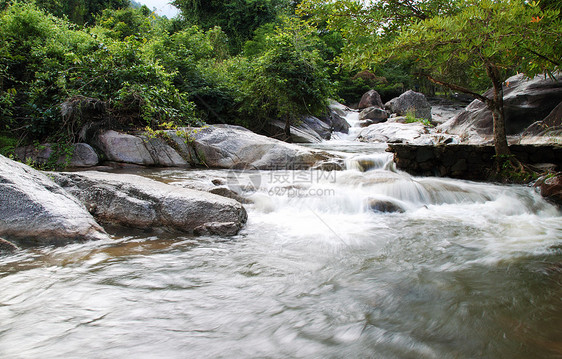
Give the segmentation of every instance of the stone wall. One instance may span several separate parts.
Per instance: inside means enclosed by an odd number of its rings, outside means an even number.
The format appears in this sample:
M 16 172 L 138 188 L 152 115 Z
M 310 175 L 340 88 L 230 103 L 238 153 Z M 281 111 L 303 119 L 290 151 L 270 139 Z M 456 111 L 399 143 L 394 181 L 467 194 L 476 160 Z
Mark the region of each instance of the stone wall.
M 405 171 L 413 175 L 447 177 L 474 180 L 486 180 L 493 165 L 495 152 L 493 146 L 489 145 L 423 145 L 389 144 L 389 151 L 394 153 L 394 160 L 398 169 Z M 556 165 L 558 170 L 562 170 L 562 145 L 513 145 L 509 147 L 515 156 L 524 163 L 533 164 L 539 164 L 548 163 Z

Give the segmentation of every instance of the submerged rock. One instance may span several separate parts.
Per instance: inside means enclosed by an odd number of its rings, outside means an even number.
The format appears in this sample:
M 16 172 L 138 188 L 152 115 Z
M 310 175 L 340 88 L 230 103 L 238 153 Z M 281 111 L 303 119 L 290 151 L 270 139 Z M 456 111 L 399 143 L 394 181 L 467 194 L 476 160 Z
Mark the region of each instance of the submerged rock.
M 369 199 L 367 204 L 370 209 L 375 212 L 388 213 L 402 213 L 406 211 L 403 208 L 397 204 L 389 200 L 371 199 L 373 198 Z
M 70 195 L 44 174 L 25 165 L 0 156 L 0 235 L 6 238 L 25 245 L 54 243 L 60 244 L 72 241 L 81 241 L 108 238 L 105 232 L 77 199 Z
M 431 105 L 423 94 L 409 90 L 398 97 L 393 99 L 385 104 L 385 108 L 392 113 L 395 113 L 400 116 L 405 116 L 409 114 L 413 114 L 417 118 L 432 120 L 431 111 Z
M 76 173 L 53 173 L 56 182 L 79 199 L 100 222 L 109 223 L 144 229 L 149 229 L 155 227 L 164 227 L 188 233 L 200 234 L 233 235 L 237 234 L 247 220 L 247 214 L 242 205 L 234 200 L 205 192 L 174 186 L 139 176 L 121 174 L 117 176 L 113 174 L 92 171 Z

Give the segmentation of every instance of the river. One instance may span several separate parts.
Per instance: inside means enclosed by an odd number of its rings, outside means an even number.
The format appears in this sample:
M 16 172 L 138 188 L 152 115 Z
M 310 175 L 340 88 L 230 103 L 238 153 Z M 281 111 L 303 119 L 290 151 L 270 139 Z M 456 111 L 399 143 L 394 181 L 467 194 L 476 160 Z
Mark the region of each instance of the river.
M 529 188 L 434 178 L 416 178 L 395 170 L 384 146 L 339 139 L 314 146 L 347 155 L 347 170 L 334 172 L 311 170 L 246 171 L 165 169 L 138 171 L 143 175 L 171 183 L 220 179 L 234 188 L 240 184 L 253 203 L 245 205 L 250 219 L 239 235 L 231 238 L 186 236 L 162 230 L 148 232 L 109 228 L 113 240 L 23 250 L 14 255 L 0 257 L 0 358 L 462 358 L 561 358 L 562 350 L 562 213 Z M 381 203 L 388 212 L 375 211 Z

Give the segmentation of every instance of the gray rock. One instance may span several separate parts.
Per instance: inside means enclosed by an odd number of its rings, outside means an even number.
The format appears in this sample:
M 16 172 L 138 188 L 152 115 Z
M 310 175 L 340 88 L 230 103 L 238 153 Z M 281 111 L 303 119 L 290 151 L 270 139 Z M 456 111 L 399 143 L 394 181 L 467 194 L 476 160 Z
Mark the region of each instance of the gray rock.
M 404 143 L 420 144 L 429 141 L 431 137 L 427 136 L 428 132 L 424 125 L 416 122 L 416 123 L 405 124 L 399 123 L 382 123 L 370 125 L 362 130 L 361 131 L 358 136 L 358 140 L 365 142 L 375 142 Z
M 307 116 L 302 119 L 302 124 L 307 126 L 320 136 L 324 140 L 329 140 L 331 137 L 331 126 L 317 118 L 312 116 Z
M 561 130 L 562 130 L 562 100 L 550 113 L 547 117 L 540 121 L 535 122 L 522 132 L 522 136 L 546 136 L 553 135 Z
M 168 228 L 188 233 L 202 234 L 235 235 L 242 227 L 247 219 L 247 214 L 242 205 L 234 200 L 205 192 L 174 186 L 139 176 L 122 174 L 118 175 L 100 172 L 90 171 L 75 173 L 57 173 L 53 174 L 55 181 L 81 201 L 100 222 L 109 223 L 144 229 L 159 227 Z
M 143 134 L 138 135 L 126 134 L 111 130 L 102 132 L 98 135 L 97 142 L 98 147 L 104 152 L 108 160 L 118 162 L 148 166 L 180 167 L 184 167 L 188 166 L 188 162 L 173 148 L 162 138 L 148 136 Z
M 370 210 L 375 212 L 388 213 L 402 213 L 406 211 L 403 208 L 397 204 L 391 201 L 387 200 L 373 199 L 369 199 L 367 204 Z
M 562 206 L 562 173 L 558 173 L 553 176 L 543 176 L 535 182 L 534 186 L 540 193 L 544 197 Z
M 314 117 L 310 116 L 302 119 L 297 123 L 290 126 L 291 142 L 296 143 L 318 143 L 331 137 L 331 133 L 330 126 Z M 285 136 L 284 132 L 285 122 L 276 120 L 269 123 L 270 130 L 267 132 L 272 134 L 276 138 L 282 138 Z
M 335 101 L 332 101 L 328 107 L 328 115 L 324 122 L 328 123 L 331 127 L 333 132 L 337 132 L 349 134 L 350 125 L 345 118 L 349 112 L 354 111 L 346 106 Z
M 431 120 L 431 105 L 423 94 L 409 90 L 398 97 L 393 99 L 385 104 L 385 108 L 392 113 L 396 113 L 400 116 L 405 116 L 409 113 L 413 113 L 416 118 L 426 119 Z
M 98 142 L 109 160 L 121 163 L 150 166 L 184 167 L 189 165 L 204 166 L 211 168 L 240 168 L 251 167 L 259 169 L 298 166 L 302 168 L 309 168 L 321 161 L 335 157 L 324 152 L 311 150 L 259 135 L 238 126 L 230 126 L 226 125 L 218 126 L 213 125 L 197 128 L 183 128 L 176 130 L 164 131 L 165 140 L 161 138 L 151 138 L 141 134 L 137 135 L 126 134 L 110 131 L 100 134 Z M 316 140 L 321 140 L 317 134 Z
M 373 90 L 370 90 L 364 94 L 361 99 L 359 103 L 357 108 L 361 110 L 361 109 L 365 109 L 371 107 L 373 107 L 382 108 L 383 106 L 382 100 L 380 95 L 377 91 Z
M 242 196 L 236 192 L 232 190 L 226 186 L 226 181 L 222 180 L 215 179 L 210 184 L 205 181 L 194 181 L 192 180 L 184 182 L 172 183 L 171 185 L 194 190 L 207 192 L 228 198 L 233 199 L 243 204 L 253 203 L 252 201 Z
M 540 76 L 528 80 L 522 75 L 517 75 L 509 78 L 504 85 L 504 107 L 507 135 L 519 134 L 535 122 L 544 120 L 562 101 L 562 72 L 556 76 L 556 81 Z M 461 135 L 467 133 L 474 132 L 476 136 L 491 136 L 493 132 L 493 121 L 491 112 L 487 109 L 486 105 L 477 99 L 471 103 L 460 114 L 438 127 L 449 133 Z M 493 89 L 484 92 L 484 96 L 489 97 L 493 96 Z M 536 134 L 529 130 L 530 134 Z
M 89 145 L 85 143 L 78 143 L 73 145 L 72 156 L 68 159 L 66 155 L 61 155 L 56 159 L 52 159 L 53 162 L 58 165 L 72 168 L 89 167 L 96 166 L 99 162 L 99 157 L 93 148 Z M 15 153 L 17 159 L 23 162 L 30 161 L 40 164 L 44 164 L 48 163 L 52 156 L 56 154 L 52 144 L 43 144 L 35 147 L 34 145 L 16 148 Z
M 380 108 L 374 107 L 370 107 L 365 109 L 360 113 L 359 117 L 359 121 L 365 121 L 370 122 L 369 124 L 381 123 L 387 121 L 388 117 L 389 117 L 388 113 L 384 110 Z
M 196 153 L 196 163 L 213 168 L 249 168 L 262 169 L 309 168 L 324 161 L 331 160 L 338 157 L 322 151 L 312 150 L 256 134 L 249 131 L 242 131 L 236 128 L 210 126 L 201 128 L 184 129 L 188 131 L 193 131 L 191 146 Z
M 99 148 L 105 153 L 107 159 L 111 161 L 129 163 L 143 165 L 154 165 L 155 163 L 150 153 L 146 148 L 145 143 L 140 137 L 111 130 L 100 133 L 97 139 Z
M 55 243 L 60 244 L 75 241 L 81 241 L 108 238 L 104 231 L 80 202 L 65 191 L 44 174 L 25 165 L 0 156 L 0 220 L 0 235 L 6 238 L 26 245 Z
M 346 119 L 338 114 L 338 113 L 330 111 L 329 115 L 327 119 L 328 124 L 330 125 L 334 133 L 335 132 L 336 132 L 348 134 L 351 126 L 350 125 L 346 120 Z

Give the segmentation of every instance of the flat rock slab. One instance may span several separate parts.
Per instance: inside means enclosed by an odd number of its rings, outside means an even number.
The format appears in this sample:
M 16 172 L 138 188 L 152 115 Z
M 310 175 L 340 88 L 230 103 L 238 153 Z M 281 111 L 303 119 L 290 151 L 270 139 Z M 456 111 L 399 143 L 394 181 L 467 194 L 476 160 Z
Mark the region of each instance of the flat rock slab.
M 115 174 L 92 171 L 72 173 L 52 173 L 55 181 L 81 201 L 100 222 L 109 223 L 144 229 L 159 227 L 168 228 L 194 234 L 212 234 L 229 236 L 237 234 L 247 220 L 247 214 L 243 206 L 235 200 L 200 191 L 174 186 L 136 175 Z
M 28 166 L 0 155 L 0 236 L 23 245 L 60 244 L 69 242 L 108 238 L 104 230 L 94 219 L 82 204 L 56 184 L 46 175 Z

